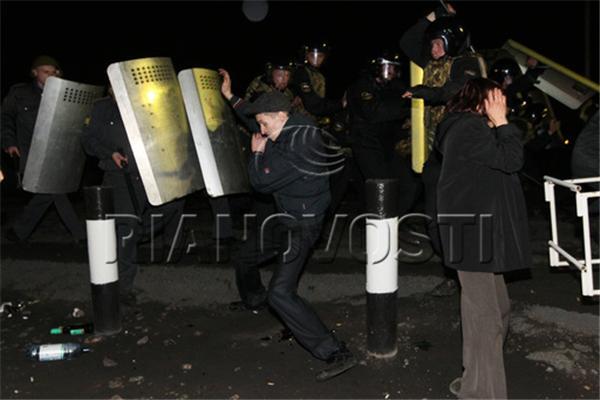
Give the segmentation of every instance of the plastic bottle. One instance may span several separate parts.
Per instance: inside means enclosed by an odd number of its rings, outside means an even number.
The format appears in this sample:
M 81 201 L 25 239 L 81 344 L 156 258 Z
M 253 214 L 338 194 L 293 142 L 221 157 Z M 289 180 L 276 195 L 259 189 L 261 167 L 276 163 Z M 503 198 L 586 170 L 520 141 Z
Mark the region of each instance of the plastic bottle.
M 26 350 L 27 357 L 34 360 L 44 362 L 46 361 L 63 360 L 71 359 L 79 356 L 84 353 L 92 351 L 89 347 L 83 346 L 79 343 L 69 342 L 67 343 L 45 344 L 33 344 L 28 346 Z
M 94 327 L 92 323 L 83 323 L 81 324 L 77 324 L 57 327 L 50 330 L 50 334 L 57 335 L 63 334 L 74 335 L 82 335 L 88 333 L 93 333 Z

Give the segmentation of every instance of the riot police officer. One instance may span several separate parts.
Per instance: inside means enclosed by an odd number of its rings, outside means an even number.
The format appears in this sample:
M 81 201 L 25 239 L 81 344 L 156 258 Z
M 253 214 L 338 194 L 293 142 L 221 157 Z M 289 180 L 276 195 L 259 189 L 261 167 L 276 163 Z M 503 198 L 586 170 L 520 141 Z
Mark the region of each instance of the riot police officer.
M 291 97 L 291 92 L 288 87 L 291 78 L 292 64 L 291 62 L 283 60 L 277 60 L 265 63 L 265 72 L 262 74 L 254 78 L 248 86 L 245 93 L 244 100 L 253 101 L 262 94 L 268 92 L 275 90 L 278 90 Z
M 93 107 L 82 137 L 82 142 L 85 152 L 99 160 L 99 166 L 104 172 L 103 186 L 112 187 L 115 214 L 121 215 L 116 218 L 117 225 L 119 282 L 122 303 L 127 306 L 135 305 L 136 299 L 133 289 L 135 277 L 137 273 L 137 248 L 143 238 L 163 230 L 166 244 L 171 245 L 176 236 L 180 216 L 183 212 L 184 200 L 180 199 L 158 206 L 150 205 L 143 186 L 140 175 L 117 104 L 110 89 L 109 96 L 96 101 Z M 156 216 L 152 222 L 150 219 L 152 215 Z
M 304 62 L 296 68 L 293 74 L 293 82 L 292 87 L 301 100 L 305 109 L 309 113 L 316 119 L 320 126 L 328 126 L 332 116 L 343 110 L 343 100 L 329 99 L 326 96 L 326 80 L 320 69 L 328 56 L 330 51 L 329 46 L 325 43 L 305 44 L 302 49 Z
M 443 10 L 438 9 L 419 21 L 405 33 L 400 40 L 400 45 L 405 54 L 414 62 L 424 69 L 423 74 L 423 84 L 410 88 L 403 96 L 409 98 L 422 98 L 425 103 L 425 125 L 428 149 L 431 150 L 435 135 L 435 131 L 444 114 L 444 105 L 464 84 L 469 79 L 485 75 L 485 64 L 482 57 L 470 52 L 470 35 L 465 25 L 454 15 L 449 15 Z M 423 48 L 428 51 L 423 53 Z
M 12 157 L 19 157 L 19 173 L 24 173 L 42 94 L 47 78 L 53 76 L 61 76 L 61 70 L 58 62 L 52 57 L 43 55 L 35 58 L 31 66 L 32 82 L 13 85 L 2 104 L 1 116 L 2 136 L 2 148 Z M 24 241 L 30 236 L 50 205 L 54 204 L 60 217 L 70 232 L 76 242 L 81 243 L 85 240 L 85 229 L 82 221 L 77 215 L 66 194 L 34 194 L 7 232 L 6 238 L 12 241 Z
M 347 96 L 351 135 L 353 140 L 352 150 L 361 171 L 365 179 L 374 179 L 391 178 L 395 173 L 391 164 L 395 156 L 394 147 L 406 118 L 410 115 L 410 102 L 402 97 L 407 87 L 398 79 L 400 66 L 399 55 L 390 53 L 381 55 L 372 60 L 368 71 L 347 89 Z
M 400 179 L 403 189 L 401 212 L 407 212 L 414 201 L 418 189 L 416 185 L 415 178 L 410 170 L 410 163 L 398 149 L 398 144 L 408 138 L 408 133 L 404 127 L 405 122 L 410 115 L 410 101 L 401 97 L 406 89 L 405 84 L 399 79 L 401 63 L 399 53 L 385 51 L 372 60 L 368 69 L 356 82 L 347 89 L 348 110 L 350 119 L 350 129 L 352 140 L 352 152 L 364 179 L 375 179 L 396 178 Z

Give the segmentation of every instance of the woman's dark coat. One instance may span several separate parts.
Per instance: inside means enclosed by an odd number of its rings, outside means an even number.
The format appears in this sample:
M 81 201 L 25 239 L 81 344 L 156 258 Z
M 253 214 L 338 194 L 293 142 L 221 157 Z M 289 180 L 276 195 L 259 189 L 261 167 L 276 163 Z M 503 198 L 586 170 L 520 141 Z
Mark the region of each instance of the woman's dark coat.
M 438 217 L 445 265 L 453 269 L 477 272 L 504 272 L 519 269 L 528 268 L 531 264 L 530 244 L 526 208 L 520 181 L 517 175 L 523 164 L 523 151 L 520 139 L 521 133 L 514 125 L 508 124 L 495 129 L 489 128 L 485 117 L 471 113 L 451 113 L 440 123 L 436 144 L 437 149 L 442 155 L 442 164 L 437 190 Z

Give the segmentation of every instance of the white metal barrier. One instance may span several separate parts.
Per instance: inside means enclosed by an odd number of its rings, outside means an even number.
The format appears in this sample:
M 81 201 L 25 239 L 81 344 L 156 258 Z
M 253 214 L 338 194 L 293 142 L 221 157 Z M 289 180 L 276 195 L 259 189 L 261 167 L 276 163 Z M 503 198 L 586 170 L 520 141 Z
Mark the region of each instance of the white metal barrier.
M 585 296 L 600 296 L 600 289 L 594 289 L 593 266 L 600 264 L 600 258 L 593 259 L 591 243 L 590 222 L 590 216 L 588 211 L 589 199 L 600 197 L 600 191 L 595 191 L 583 192 L 580 184 L 589 183 L 600 183 L 600 177 L 583 178 L 579 179 L 561 180 L 548 176 L 544 176 L 544 180 L 545 200 L 549 203 L 550 209 L 551 226 L 552 240 L 548 241 L 549 247 L 550 267 L 563 267 L 571 264 L 580 270 L 581 276 L 582 294 Z M 582 221 L 584 248 L 584 259 L 580 260 L 570 254 L 563 248 L 559 244 L 556 209 L 555 194 L 554 187 L 557 185 L 569 189 L 575 193 L 577 216 L 582 217 Z M 560 255 L 568 261 L 560 261 L 559 254 Z

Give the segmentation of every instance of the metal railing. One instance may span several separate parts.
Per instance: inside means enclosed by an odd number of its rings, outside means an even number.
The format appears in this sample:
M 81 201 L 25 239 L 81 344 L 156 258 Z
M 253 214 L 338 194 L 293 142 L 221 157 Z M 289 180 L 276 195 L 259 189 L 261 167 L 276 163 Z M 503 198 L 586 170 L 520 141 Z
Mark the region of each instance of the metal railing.
M 595 177 L 576 179 L 562 180 L 548 176 L 544 176 L 544 183 L 545 199 L 549 204 L 550 209 L 551 231 L 552 239 L 548 242 L 549 246 L 549 258 L 551 267 L 561 267 L 573 265 L 581 272 L 581 278 L 582 294 L 585 296 L 600 296 L 600 289 L 594 289 L 593 266 L 600 264 L 600 258 L 593 259 L 591 240 L 589 207 L 589 198 L 600 198 L 600 191 L 591 191 L 587 192 L 583 191 L 581 184 L 590 183 L 600 183 L 600 177 Z M 559 244 L 556 209 L 555 192 L 555 185 L 569 189 L 575 193 L 576 207 L 577 215 L 582 219 L 583 239 L 584 259 L 578 259 L 572 255 Z M 566 261 L 560 259 L 561 255 Z

